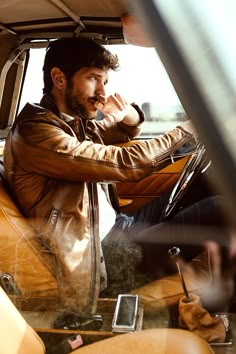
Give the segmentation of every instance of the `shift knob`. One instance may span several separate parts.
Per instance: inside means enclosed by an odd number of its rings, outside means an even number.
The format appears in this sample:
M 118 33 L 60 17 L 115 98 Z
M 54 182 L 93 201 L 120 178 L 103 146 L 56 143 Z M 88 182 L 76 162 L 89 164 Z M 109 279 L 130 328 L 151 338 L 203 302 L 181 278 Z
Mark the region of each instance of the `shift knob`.
M 181 268 L 179 262 L 179 257 L 181 252 L 179 247 L 173 247 L 167 251 L 169 256 L 176 264 L 180 278 L 183 289 L 186 299 L 186 301 L 191 301 L 187 288 L 185 282 Z
M 172 247 L 172 248 L 168 250 L 168 254 L 173 261 L 178 261 L 179 256 L 181 252 L 180 253 L 180 248 L 176 247 Z

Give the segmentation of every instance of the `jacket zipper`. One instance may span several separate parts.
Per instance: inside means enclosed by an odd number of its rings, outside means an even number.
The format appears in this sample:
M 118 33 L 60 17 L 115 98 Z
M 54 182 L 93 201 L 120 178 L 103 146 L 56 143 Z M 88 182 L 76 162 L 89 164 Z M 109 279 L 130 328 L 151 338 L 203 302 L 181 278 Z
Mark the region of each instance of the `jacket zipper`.
M 91 268 L 92 272 L 91 274 L 90 289 L 90 293 L 88 301 L 88 308 L 92 313 L 96 308 L 98 293 L 97 289 L 99 285 L 98 283 L 99 281 L 98 276 L 99 268 L 98 263 L 99 265 L 98 254 L 99 254 L 98 249 L 98 235 L 99 237 L 98 230 L 98 198 L 96 190 L 96 184 L 92 182 L 88 182 L 89 202 L 90 221 L 91 239 Z
M 87 305 L 87 311 L 91 312 L 93 313 L 96 309 L 98 295 L 98 291 L 96 290 L 99 286 L 98 281 L 98 273 L 99 269 L 98 264 L 98 235 L 99 237 L 98 228 L 98 198 L 96 190 L 96 183 L 92 182 L 87 183 L 89 198 L 89 212 L 90 224 L 91 250 L 91 272 L 90 287 Z M 87 140 L 86 131 L 87 121 L 80 119 L 80 123 L 82 135 L 82 140 Z
M 173 158 L 173 153 L 186 143 L 188 140 L 189 142 L 189 136 L 186 136 L 186 138 L 181 140 L 182 141 L 177 142 L 171 149 L 165 152 L 155 159 L 155 163 L 157 163 L 159 161 L 165 163 L 166 161 L 166 157 L 170 157 L 171 161 Z M 182 154 L 184 155 L 182 155 L 178 157 L 183 157 L 186 155 Z

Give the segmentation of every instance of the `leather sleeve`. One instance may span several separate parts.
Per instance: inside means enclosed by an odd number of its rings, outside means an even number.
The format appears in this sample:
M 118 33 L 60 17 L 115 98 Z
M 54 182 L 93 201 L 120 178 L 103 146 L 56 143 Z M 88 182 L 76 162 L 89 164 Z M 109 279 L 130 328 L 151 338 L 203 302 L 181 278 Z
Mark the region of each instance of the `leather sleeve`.
M 141 179 L 165 166 L 169 161 L 170 154 L 192 138 L 191 134 L 184 132 L 181 128 L 177 128 L 168 133 L 157 138 L 144 141 L 140 141 L 127 147 L 107 146 L 100 144 L 96 144 L 90 141 L 79 142 L 77 138 L 68 134 L 58 127 L 48 123 L 42 122 L 32 123 L 27 121 L 20 129 L 16 129 L 9 136 L 6 145 L 5 158 L 7 159 L 8 144 L 11 144 L 11 152 L 15 161 L 20 164 L 23 169 L 29 172 L 45 175 L 49 177 L 75 181 L 92 181 L 96 182 L 111 181 L 133 181 Z

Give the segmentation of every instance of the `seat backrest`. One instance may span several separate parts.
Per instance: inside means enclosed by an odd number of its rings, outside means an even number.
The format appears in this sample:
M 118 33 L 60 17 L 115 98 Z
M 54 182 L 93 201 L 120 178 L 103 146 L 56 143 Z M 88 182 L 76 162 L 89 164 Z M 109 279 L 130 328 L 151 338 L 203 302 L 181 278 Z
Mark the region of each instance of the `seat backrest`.
M 6 294 L 0 286 L 0 312 L 1 316 L 0 327 L 0 350 L 1 354 L 45 354 L 45 348 L 44 344 L 40 338 L 36 333 L 27 323 Z
M 12 275 L 23 296 L 58 296 L 57 282 L 53 274 L 52 255 L 48 254 L 41 243 L 37 239 L 36 235 L 33 229 L 21 213 L 9 194 L 4 176 L 3 166 L 0 162 L 0 250 L 0 276 L 5 273 Z

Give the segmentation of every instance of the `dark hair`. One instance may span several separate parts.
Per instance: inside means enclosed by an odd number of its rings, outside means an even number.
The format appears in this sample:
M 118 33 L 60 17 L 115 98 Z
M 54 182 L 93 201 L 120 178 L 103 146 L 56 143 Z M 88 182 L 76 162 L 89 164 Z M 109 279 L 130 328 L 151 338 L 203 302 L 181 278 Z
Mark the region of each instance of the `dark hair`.
M 113 54 L 103 46 L 91 39 L 83 37 L 75 37 L 71 38 L 65 38 L 53 41 L 49 45 L 47 49 L 43 67 L 44 77 L 44 86 L 43 93 L 50 93 L 53 86 L 53 84 L 50 73 L 53 67 L 58 67 L 65 75 L 68 81 L 69 81 L 76 71 L 84 67 L 97 67 L 101 69 L 105 68 L 115 70 L 119 68 L 119 61 L 117 55 Z

